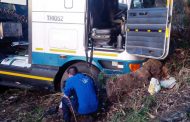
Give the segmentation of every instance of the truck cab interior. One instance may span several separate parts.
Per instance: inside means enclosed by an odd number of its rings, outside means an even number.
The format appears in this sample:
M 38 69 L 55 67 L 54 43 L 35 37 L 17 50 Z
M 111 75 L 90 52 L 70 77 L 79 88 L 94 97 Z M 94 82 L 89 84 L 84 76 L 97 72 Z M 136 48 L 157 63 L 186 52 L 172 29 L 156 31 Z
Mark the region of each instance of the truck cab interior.
M 91 46 L 93 45 L 95 49 L 100 50 L 113 50 L 122 51 L 124 48 L 123 36 L 120 34 L 124 34 L 124 29 L 126 17 L 127 7 L 127 5 L 123 7 L 120 8 L 118 0 L 90 0 L 88 4 L 88 13 L 89 11 L 88 17 L 89 19 L 88 24 L 89 42 L 89 46 Z

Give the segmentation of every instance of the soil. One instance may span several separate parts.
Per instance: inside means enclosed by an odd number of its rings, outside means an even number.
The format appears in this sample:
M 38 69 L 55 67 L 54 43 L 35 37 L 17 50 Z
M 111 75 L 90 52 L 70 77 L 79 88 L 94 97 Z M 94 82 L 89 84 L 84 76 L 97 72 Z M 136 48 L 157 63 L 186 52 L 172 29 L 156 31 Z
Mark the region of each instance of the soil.
M 128 74 L 112 78 L 108 80 L 106 89 L 107 87 L 108 98 L 107 98 L 104 90 L 101 91 L 100 96 L 100 100 L 101 106 L 99 112 L 92 116 L 94 121 L 98 122 L 107 121 L 127 121 L 128 116 L 131 110 L 136 111 L 140 111 L 147 107 L 149 109 L 145 111 L 145 116 L 147 117 L 146 121 L 166 120 L 176 118 L 182 121 L 189 121 L 190 103 L 190 50 L 176 50 L 175 54 L 168 58 L 166 62 L 162 62 L 155 60 L 149 60 L 145 63 L 141 69 L 135 72 Z M 37 122 L 41 121 L 46 122 L 61 122 L 63 121 L 61 112 L 56 112 L 56 108 L 59 104 L 61 99 L 61 94 L 57 93 L 53 93 L 34 91 L 30 91 L 18 89 L 8 89 L 3 87 L 3 88 L 0 94 L 0 121 L 10 121 Z M 148 92 L 149 81 L 152 76 L 158 79 L 166 78 L 174 75 L 177 81 L 177 85 L 171 89 L 166 89 L 162 88 L 160 92 L 152 96 Z M 114 120 L 114 118 L 119 114 L 120 120 Z M 79 116 L 78 121 L 83 120 Z M 175 60 L 172 58 L 175 56 Z M 134 121 L 138 122 L 137 120 L 133 120 Z

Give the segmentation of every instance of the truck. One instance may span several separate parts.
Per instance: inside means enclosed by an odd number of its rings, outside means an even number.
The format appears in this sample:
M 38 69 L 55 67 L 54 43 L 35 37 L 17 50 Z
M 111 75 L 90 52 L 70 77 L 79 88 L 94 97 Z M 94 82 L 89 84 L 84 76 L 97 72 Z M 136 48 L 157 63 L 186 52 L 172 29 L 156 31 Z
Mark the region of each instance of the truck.
M 0 25 L 1 46 L 0 53 L 0 85 L 29 88 L 49 89 L 60 90 L 61 81 L 64 81 L 67 77 L 67 69 L 72 66 L 76 66 L 79 70 L 81 72 L 92 77 L 96 83 L 100 73 L 111 74 L 121 74 L 133 72 L 140 68 L 143 62 L 148 58 L 152 58 L 161 60 L 166 58 L 169 52 L 172 14 L 173 4 L 173 0 L 27 0 L 29 1 L 21 0 L 1 0 L 2 4 L 9 4 L 22 7 L 26 7 L 28 12 L 27 17 L 27 30 L 23 31 L 23 22 L 17 21 L 18 22 L 3 20 Z M 5 36 L 7 32 L 9 35 Z M 22 35 L 26 32 L 25 36 Z

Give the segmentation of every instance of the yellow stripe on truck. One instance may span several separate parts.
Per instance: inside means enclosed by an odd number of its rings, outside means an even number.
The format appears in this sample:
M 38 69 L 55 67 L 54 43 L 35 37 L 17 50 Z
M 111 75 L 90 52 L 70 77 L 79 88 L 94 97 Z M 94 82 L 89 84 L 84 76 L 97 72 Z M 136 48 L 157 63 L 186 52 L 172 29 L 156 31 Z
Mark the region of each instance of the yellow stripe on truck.
M 0 74 L 12 76 L 20 77 L 32 79 L 38 80 L 42 80 L 52 82 L 53 80 L 53 78 L 50 78 L 38 76 L 25 74 L 17 73 L 13 72 L 1 71 L 0 70 Z
M 166 28 L 166 33 L 165 31 L 166 37 L 167 39 L 170 35 L 170 28 Z
M 170 4 L 170 0 L 167 0 L 167 2 L 166 6 L 168 7 Z
M 171 7 L 172 3 L 173 5 L 173 0 L 167 0 L 167 7 Z
M 99 56 L 103 56 L 114 57 L 118 57 L 118 55 L 113 53 L 108 53 L 98 52 L 94 52 L 94 55 Z
M 55 49 L 50 49 L 51 52 L 56 52 L 69 53 L 75 54 L 76 52 L 76 50 L 67 50 Z
M 36 51 L 43 51 L 45 49 L 41 48 L 35 48 Z
M 172 7 L 173 4 L 173 0 L 170 0 L 170 6 Z

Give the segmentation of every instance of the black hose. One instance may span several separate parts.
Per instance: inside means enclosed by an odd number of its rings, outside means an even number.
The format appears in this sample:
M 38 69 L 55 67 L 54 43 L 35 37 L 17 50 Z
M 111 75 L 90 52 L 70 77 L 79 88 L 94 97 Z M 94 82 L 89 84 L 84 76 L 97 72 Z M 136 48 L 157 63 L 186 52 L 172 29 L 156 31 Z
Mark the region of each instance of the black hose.
M 87 22 L 85 19 L 85 49 L 86 61 L 88 64 L 88 47 L 89 33 L 88 35 L 89 31 L 89 25 L 88 27 L 89 21 L 89 0 L 87 0 L 86 6 L 86 10 L 87 14 L 86 12 Z
M 85 44 L 85 49 L 86 61 L 89 65 L 91 67 L 92 65 L 93 55 L 94 45 L 93 47 L 93 42 L 92 38 L 88 38 L 91 37 L 91 31 L 93 27 L 93 12 L 92 12 L 94 7 L 92 5 L 93 2 L 91 0 L 90 2 L 87 0 L 87 4 L 86 8 L 87 14 L 87 19 L 88 19 L 86 23 L 86 40 L 87 40 Z M 91 51 L 90 58 L 88 55 L 88 49 L 89 51 L 88 44 L 91 43 Z
M 90 68 L 92 65 L 93 57 L 94 45 L 92 37 L 90 40 L 91 42 L 91 51 L 89 64 Z

